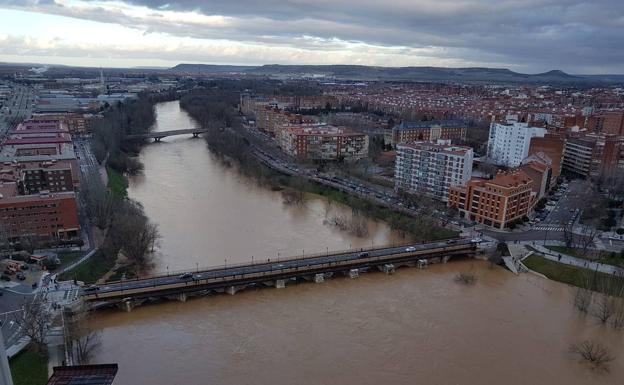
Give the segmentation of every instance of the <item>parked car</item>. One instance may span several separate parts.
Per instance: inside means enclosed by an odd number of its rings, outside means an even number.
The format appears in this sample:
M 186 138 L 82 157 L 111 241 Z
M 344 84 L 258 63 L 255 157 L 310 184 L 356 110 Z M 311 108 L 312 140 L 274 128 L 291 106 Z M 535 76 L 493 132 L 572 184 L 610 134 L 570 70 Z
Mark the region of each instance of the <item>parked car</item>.
M 20 272 L 20 273 L 17 274 L 16 277 L 18 280 L 22 281 L 26 279 L 25 275 L 24 274 Z

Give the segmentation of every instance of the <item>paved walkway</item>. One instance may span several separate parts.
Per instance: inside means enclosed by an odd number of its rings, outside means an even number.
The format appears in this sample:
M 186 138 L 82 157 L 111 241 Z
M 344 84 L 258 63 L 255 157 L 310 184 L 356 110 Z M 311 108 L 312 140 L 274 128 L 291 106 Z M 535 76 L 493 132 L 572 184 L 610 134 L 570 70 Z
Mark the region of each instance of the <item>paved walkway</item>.
M 614 266 L 571 256 L 566 254 L 556 252 L 548 249 L 541 245 L 534 245 L 530 243 L 525 243 L 526 246 L 530 246 L 537 250 L 547 259 L 557 262 L 573 266 L 597 271 L 608 274 L 624 277 L 624 269 L 619 267 Z

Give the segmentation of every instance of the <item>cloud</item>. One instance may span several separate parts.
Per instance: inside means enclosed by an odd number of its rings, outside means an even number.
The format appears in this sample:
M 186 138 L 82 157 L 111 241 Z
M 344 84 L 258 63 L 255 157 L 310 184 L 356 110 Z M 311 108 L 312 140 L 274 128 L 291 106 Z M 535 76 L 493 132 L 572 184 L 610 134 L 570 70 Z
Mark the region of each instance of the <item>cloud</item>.
M 620 0 L 391 0 L 386 2 L 375 0 L 209 0 L 158 0 L 100 1 L 74 0 L 30 1 L 0 1 L 2 7 L 119 25 L 138 30 L 146 34 L 164 34 L 182 39 L 227 41 L 245 45 L 258 45 L 255 51 L 302 53 L 318 62 L 324 52 L 335 59 L 355 57 L 368 63 L 358 52 L 344 53 L 355 48 L 366 47 L 371 56 L 369 64 L 375 63 L 390 51 L 412 52 L 405 57 L 417 66 L 424 59 L 437 58 L 443 63 L 498 65 L 537 72 L 557 68 L 576 73 L 602 71 L 624 73 L 624 3 Z M 384 65 L 403 65 L 407 60 L 398 60 Z M 267 62 L 280 62 L 286 55 L 282 54 Z

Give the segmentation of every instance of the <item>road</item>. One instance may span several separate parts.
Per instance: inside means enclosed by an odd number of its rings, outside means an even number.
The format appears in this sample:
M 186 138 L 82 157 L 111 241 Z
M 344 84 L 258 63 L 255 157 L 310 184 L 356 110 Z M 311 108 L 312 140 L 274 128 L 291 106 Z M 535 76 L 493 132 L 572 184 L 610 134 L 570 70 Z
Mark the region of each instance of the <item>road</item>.
M 186 277 L 178 274 L 107 284 L 97 287 L 97 290 L 83 289 L 81 294 L 86 295 L 97 293 L 97 294 L 112 293 L 126 290 L 137 289 L 211 279 L 238 276 L 245 274 L 264 273 L 292 269 L 310 268 L 315 266 L 357 260 L 363 258 L 369 258 L 389 256 L 404 253 L 416 253 L 420 251 L 445 247 L 450 247 L 472 245 L 471 239 L 458 239 L 450 242 L 444 241 L 432 243 L 407 245 L 362 251 L 354 251 L 346 253 L 322 255 L 313 257 L 291 258 L 280 260 L 262 260 L 250 264 L 218 267 L 207 270 L 197 271 L 193 273 L 189 272 Z

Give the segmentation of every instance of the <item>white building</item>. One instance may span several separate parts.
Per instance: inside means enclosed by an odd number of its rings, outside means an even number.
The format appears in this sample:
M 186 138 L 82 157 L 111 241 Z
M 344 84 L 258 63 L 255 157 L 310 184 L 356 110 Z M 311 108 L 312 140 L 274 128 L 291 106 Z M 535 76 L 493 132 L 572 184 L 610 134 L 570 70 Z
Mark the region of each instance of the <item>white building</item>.
M 511 123 L 492 123 L 490 127 L 487 156 L 492 162 L 498 165 L 510 167 L 517 167 L 521 164 L 522 160 L 528 156 L 531 138 L 534 137 L 543 137 L 546 133 L 546 129 L 538 127 L 532 127 L 525 123 L 513 122 Z
M 471 147 L 455 146 L 444 144 L 434 144 L 426 142 L 417 142 L 415 143 L 397 145 L 397 153 L 395 173 L 395 189 L 415 193 L 422 193 L 445 202 L 448 201 L 448 191 L 450 186 L 465 186 L 472 176 L 473 151 Z

